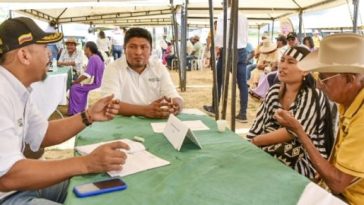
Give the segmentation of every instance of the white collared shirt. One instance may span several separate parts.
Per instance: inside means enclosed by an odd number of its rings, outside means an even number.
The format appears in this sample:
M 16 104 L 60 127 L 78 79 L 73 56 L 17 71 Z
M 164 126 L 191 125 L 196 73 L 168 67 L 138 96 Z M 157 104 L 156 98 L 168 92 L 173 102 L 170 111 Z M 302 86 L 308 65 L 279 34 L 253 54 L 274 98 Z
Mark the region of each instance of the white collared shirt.
M 238 38 L 237 47 L 238 49 L 245 48 L 246 48 L 248 41 L 248 21 L 246 17 L 240 12 L 239 11 L 238 22 Z M 224 18 L 224 13 L 223 13 L 219 15 L 217 22 L 217 28 L 215 38 L 215 46 L 219 48 L 225 47 L 223 45 L 223 38 Z M 227 40 L 226 42 L 228 43 L 228 39 L 230 22 L 230 16 L 231 8 L 228 8 L 227 13 Z
M 115 97 L 123 102 L 138 105 L 147 105 L 164 96 L 171 98 L 183 98 L 178 93 L 165 66 L 157 60 L 150 58 L 147 66 L 144 71 L 140 74 L 136 72 L 128 66 L 125 56 L 108 65 L 105 71 L 102 82 L 101 89 L 103 94 L 115 94 Z
M 16 78 L 7 70 L 4 67 L 0 66 L 0 177 L 6 174 L 17 161 L 25 158 L 22 152 L 26 143 L 30 145 L 30 147 L 33 151 L 37 151 L 40 147 L 48 127 L 48 121 L 40 113 L 32 102 L 30 95 L 30 88 L 29 90 Z M 0 193 L 0 199 L 2 198 L 4 193 Z
M 80 73 L 82 73 L 83 59 L 83 52 L 77 48 L 70 56 L 66 48 L 64 49 L 63 49 L 59 59 L 58 61 L 61 62 L 75 62 L 75 69 Z

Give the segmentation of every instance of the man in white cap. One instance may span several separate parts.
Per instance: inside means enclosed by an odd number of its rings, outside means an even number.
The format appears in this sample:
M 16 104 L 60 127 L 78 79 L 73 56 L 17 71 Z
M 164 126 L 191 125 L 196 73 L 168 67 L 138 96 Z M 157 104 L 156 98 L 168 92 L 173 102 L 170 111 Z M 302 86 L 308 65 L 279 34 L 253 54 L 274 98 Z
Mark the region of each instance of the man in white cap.
M 22 17 L 5 20 L 0 26 L 0 150 L 0 204 L 23 204 L 52 205 L 64 203 L 67 191 L 67 179 L 73 176 L 90 173 L 97 173 L 121 169 L 127 155 L 119 150 L 123 148 L 129 149 L 127 145 L 120 142 L 108 144 L 97 149 L 89 155 L 85 156 L 53 161 L 26 159 L 23 154 L 25 144 L 29 144 L 31 149 L 35 151 L 42 147 L 47 147 L 61 143 L 69 139 L 95 121 L 104 121 L 112 119 L 120 107 L 117 101 L 112 100 L 112 96 L 102 98 L 84 112 L 62 120 L 47 121 L 40 113 L 32 102 L 30 84 L 45 79 L 50 61 L 50 52 L 47 47 L 47 43 L 53 43 L 61 40 L 63 36 L 58 33 L 46 33 L 39 28 L 32 19 Z
M 305 71 L 318 71 L 318 84 L 331 100 L 339 104 L 339 119 L 338 136 L 329 160 L 325 160 L 321 155 L 305 132 L 303 131 L 302 126 L 289 112 L 281 110 L 277 112 L 275 116 L 281 125 L 294 132 L 302 143 L 321 179 L 334 194 L 342 194 L 350 204 L 363 204 L 364 200 L 364 140 L 363 136 L 364 130 L 364 50 L 364 37 L 356 34 L 335 34 L 324 38 L 321 42 L 320 49 L 310 54 L 298 64 Z

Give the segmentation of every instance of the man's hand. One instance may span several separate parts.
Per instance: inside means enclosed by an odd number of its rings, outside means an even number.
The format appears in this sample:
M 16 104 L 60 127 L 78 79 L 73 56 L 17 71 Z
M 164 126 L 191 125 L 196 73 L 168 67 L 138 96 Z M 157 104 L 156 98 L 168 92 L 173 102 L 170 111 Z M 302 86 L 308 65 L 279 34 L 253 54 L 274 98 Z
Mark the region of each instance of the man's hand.
M 114 95 L 110 95 L 103 98 L 102 98 L 92 105 L 87 111 L 88 117 L 90 122 L 97 121 L 105 121 L 113 119 L 114 116 L 118 114 L 120 107 L 120 101 L 118 100 L 113 100 Z
M 278 109 L 274 115 L 274 118 L 283 126 L 291 130 L 296 133 L 297 133 L 303 129 L 302 126 L 299 121 L 295 118 L 291 112 L 282 109 Z
M 122 165 L 125 164 L 126 159 L 127 157 L 126 153 L 119 149 L 122 149 L 129 150 L 129 146 L 126 144 L 122 142 L 118 141 L 119 142 L 114 142 L 102 145 L 94 150 L 93 152 L 86 156 L 85 155 L 87 172 L 90 173 L 97 173 L 111 171 L 119 171 L 122 169 Z
M 166 118 L 169 116 L 170 112 L 170 106 L 165 97 L 163 97 L 161 98 L 156 100 L 150 104 L 146 106 L 145 112 L 144 116 L 150 118 Z
M 174 114 L 175 115 L 179 114 L 182 108 L 181 107 L 180 103 L 177 101 L 181 101 L 178 99 L 174 99 L 165 97 L 166 102 L 167 100 L 168 106 L 168 107 L 170 114 Z

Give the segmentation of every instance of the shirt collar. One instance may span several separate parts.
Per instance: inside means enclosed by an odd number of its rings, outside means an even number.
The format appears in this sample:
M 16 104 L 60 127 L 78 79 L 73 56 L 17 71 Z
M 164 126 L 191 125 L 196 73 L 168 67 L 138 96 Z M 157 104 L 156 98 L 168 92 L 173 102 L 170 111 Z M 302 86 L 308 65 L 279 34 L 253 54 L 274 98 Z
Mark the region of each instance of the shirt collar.
M 0 66 L 0 75 L 2 75 L 8 81 L 10 85 L 14 90 L 20 99 L 24 102 L 26 102 L 29 97 L 31 90 L 32 90 L 31 87 L 26 88 L 15 76 L 2 66 Z

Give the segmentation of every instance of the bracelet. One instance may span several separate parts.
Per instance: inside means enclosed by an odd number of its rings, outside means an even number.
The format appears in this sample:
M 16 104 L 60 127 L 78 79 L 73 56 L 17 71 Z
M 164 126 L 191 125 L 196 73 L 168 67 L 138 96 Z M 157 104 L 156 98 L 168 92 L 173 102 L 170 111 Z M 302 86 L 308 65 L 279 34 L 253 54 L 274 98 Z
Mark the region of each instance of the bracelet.
M 286 126 L 285 128 L 286 130 L 292 139 L 293 139 L 297 138 L 295 134 L 295 132 L 294 132 L 288 128 Z
M 84 112 L 81 112 L 81 116 L 83 124 L 86 126 L 89 126 L 93 123 L 89 121 L 86 115 L 86 111 L 82 111 Z

